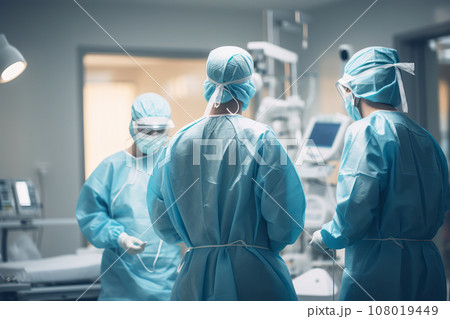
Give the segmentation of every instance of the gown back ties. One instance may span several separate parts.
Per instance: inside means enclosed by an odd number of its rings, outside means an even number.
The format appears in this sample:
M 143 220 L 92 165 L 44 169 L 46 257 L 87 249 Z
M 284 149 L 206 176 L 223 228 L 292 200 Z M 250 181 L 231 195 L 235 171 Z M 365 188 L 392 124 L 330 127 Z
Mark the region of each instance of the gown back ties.
M 430 239 L 415 239 L 399 238 L 390 237 L 386 238 L 367 238 L 362 240 L 369 241 L 391 241 L 393 242 L 401 248 L 403 249 L 403 245 L 399 242 L 401 241 L 420 242 L 431 242 L 434 240 Z
M 197 249 L 213 248 L 234 247 L 258 248 L 257 249 L 271 250 L 267 247 L 260 246 L 254 245 L 250 245 L 245 242 L 246 241 L 240 240 L 238 240 L 231 243 L 225 244 L 211 245 L 207 245 L 188 247 L 188 249 L 184 257 L 177 270 L 178 274 L 182 268 L 184 264 L 184 261 L 186 254 L 192 250 Z

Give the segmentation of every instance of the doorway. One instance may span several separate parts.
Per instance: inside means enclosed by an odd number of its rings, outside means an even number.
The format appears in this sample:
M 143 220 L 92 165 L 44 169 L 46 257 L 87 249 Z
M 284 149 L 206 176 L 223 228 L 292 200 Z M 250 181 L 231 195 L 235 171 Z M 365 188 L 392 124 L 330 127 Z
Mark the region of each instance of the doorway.
M 405 76 L 403 79 L 411 117 L 429 131 L 440 145 L 449 163 L 450 155 L 450 51 L 450 21 L 420 30 L 399 35 L 395 39 L 395 45 L 399 52 L 401 60 L 407 62 L 414 62 L 416 68 L 414 77 Z M 447 277 L 447 287 L 450 287 L 450 213 L 447 212 L 444 224 L 440 229 L 434 240 L 442 256 Z M 449 291 L 446 296 L 450 297 Z
M 203 85 L 206 75 L 206 58 L 179 58 L 152 56 L 139 56 L 131 58 L 124 54 L 86 53 L 83 57 L 83 107 L 84 161 L 85 167 L 84 178 L 86 179 L 100 163 L 106 157 L 126 148 L 131 145 L 132 141 L 128 128 L 131 118 L 130 114 L 132 102 L 138 95 L 148 92 L 157 93 L 167 99 L 171 106 L 172 112 L 172 119 L 175 125 L 172 134 L 185 125 L 202 116 L 206 103 L 203 96 Z

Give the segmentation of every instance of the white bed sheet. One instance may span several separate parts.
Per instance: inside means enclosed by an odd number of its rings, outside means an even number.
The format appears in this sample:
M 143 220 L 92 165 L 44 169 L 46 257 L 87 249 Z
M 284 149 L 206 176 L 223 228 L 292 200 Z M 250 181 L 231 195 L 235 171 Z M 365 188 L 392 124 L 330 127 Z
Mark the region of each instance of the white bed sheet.
M 72 254 L 34 260 L 11 262 L 0 264 L 0 273 L 4 277 L 10 277 L 20 282 L 39 283 L 69 282 L 83 280 L 96 280 L 100 275 L 100 266 L 102 254 L 97 252 Z

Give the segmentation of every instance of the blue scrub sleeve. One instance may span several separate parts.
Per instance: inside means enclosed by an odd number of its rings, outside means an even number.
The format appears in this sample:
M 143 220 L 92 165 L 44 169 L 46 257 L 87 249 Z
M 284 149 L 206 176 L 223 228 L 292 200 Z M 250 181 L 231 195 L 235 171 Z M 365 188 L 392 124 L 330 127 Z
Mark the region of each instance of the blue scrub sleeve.
M 151 221 L 156 234 L 166 242 L 174 244 L 180 242 L 181 238 L 174 227 L 169 215 L 168 209 L 166 207 L 161 191 L 161 187 L 163 180 L 163 173 L 164 167 L 161 163 L 165 160 L 165 148 L 161 153 L 159 159 L 154 167 L 153 172 L 149 180 L 147 192 L 147 205 L 149 212 Z
M 272 251 L 277 252 L 281 251 L 286 245 L 294 243 L 302 231 L 304 226 L 306 202 L 301 182 L 295 167 L 273 132 L 268 131 L 260 141 L 263 143 L 259 150 L 261 160 L 258 166 L 258 170 L 255 185 L 255 191 L 257 202 L 260 207 L 261 213 L 267 224 L 267 229 L 270 242 L 270 247 Z
M 76 209 L 76 217 L 82 232 L 89 242 L 98 248 L 118 248 L 119 246 L 117 241 L 118 237 L 125 229 L 123 225 L 110 217 L 108 201 L 109 195 L 108 171 L 101 164 L 89 178 L 83 186 L 81 190 Z
M 440 166 L 442 170 L 441 174 L 443 179 L 443 183 L 444 187 L 443 192 L 444 208 L 443 206 L 444 212 L 448 212 L 450 209 L 450 185 L 448 177 L 448 164 L 447 159 L 444 153 L 439 144 L 430 133 L 426 132 L 431 140 L 434 141 L 436 150 L 439 154 L 440 162 Z M 442 223 L 444 222 L 442 219 Z M 438 226 L 440 227 L 442 224 Z
M 358 122 L 348 128 L 338 176 L 336 197 L 337 201 L 336 212 L 332 221 L 322 227 L 321 234 L 327 247 L 333 249 L 341 249 L 349 246 L 365 237 L 377 213 L 380 193 L 386 186 L 387 182 L 388 166 L 385 161 L 385 157 L 377 141 L 376 132 L 369 126 L 361 126 Z

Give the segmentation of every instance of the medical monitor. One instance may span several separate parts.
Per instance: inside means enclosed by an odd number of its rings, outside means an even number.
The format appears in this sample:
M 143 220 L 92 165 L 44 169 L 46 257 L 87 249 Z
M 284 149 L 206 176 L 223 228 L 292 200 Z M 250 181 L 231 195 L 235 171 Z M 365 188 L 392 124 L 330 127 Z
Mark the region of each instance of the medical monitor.
M 350 119 L 346 116 L 339 114 L 335 114 L 333 115 L 319 115 L 311 119 L 305 132 L 305 141 L 303 144 L 304 149 L 302 151 L 303 159 L 308 162 L 313 162 L 319 164 L 339 157 L 343 143 L 346 129 L 350 123 Z
M 340 127 L 341 127 L 341 123 L 317 122 L 316 122 L 309 137 L 309 142 L 314 141 L 314 144 L 318 147 L 324 147 L 331 148 L 335 140 Z

